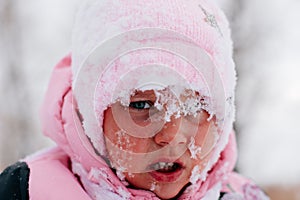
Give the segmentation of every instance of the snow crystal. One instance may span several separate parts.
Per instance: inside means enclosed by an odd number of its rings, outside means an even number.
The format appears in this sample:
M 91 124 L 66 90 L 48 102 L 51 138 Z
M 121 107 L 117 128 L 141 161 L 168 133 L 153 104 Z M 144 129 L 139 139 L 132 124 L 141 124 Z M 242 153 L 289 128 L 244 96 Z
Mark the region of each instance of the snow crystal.
M 154 191 L 156 188 L 156 182 L 153 182 L 151 185 L 150 191 Z
M 203 110 L 207 110 L 208 108 L 207 98 L 203 96 L 199 96 L 198 93 L 192 90 L 183 87 L 177 86 L 169 86 L 162 90 L 158 90 L 160 91 L 155 90 L 156 100 L 155 104 L 154 105 L 157 109 L 161 111 L 161 110 L 165 109 L 165 121 L 169 123 L 171 116 L 175 116 L 175 118 L 179 118 L 181 115 L 186 116 L 188 115 L 195 116 L 200 112 Z M 212 116 L 213 118 L 213 113 Z
M 128 168 L 132 165 L 128 165 L 128 163 L 130 163 L 132 159 L 133 158 L 126 153 L 129 153 L 124 151 L 120 149 L 119 150 L 111 151 L 109 151 L 110 161 L 111 167 L 121 172 L 129 171 L 128 170 Z M 121 158 L 127 158 L 125 159 L 120 159 Z M 126 156 L 126 157 L 123 156 L 127 155 Z M 118 158 L 120 158 L 119 159 L 115 159 Z
M 130 199 L 131 194 L 128 192 L 124 190 L 123 189 L 122 187 L 118 187 L 117 192 L 123 199 Z
M 126 178 L 124 172 L 125 169 L 121 169 L 120 171 L 120 168 L 116 170 L 116 174 L 117 176 L 123 184 L 123 185 L 127 186 L 130 184 L 124 179 Z
M 100 177 L 101 176 L 108 178 L 108 176 L 105 172 L 105 170 L 93 168 L 91 170 L 89 173 L 85 170 L 81 164 L 76 162 L 72 162 L 72 171 L 80 176 L 80 179 L 84 187 L 87 192 L 92 198 L 96 200 L 105 199 L 111 199 L 120 200 L 124 199 L 122 195 L 121 197 L 121 192 L 120 195 L 115 193 L 108 182 L 102 180 Z
M 198 95 L 193 91 L 187 90 L 183 96 L 184 98 L 184 102 L 180 104 L 181 109 L 181 113 L 185 116 L 187 115 L 191 115 L 195 117 L 199 112 L 200 111 L 205 108 L 206 105 L 207 107 L 207 103 L 205 103 L 203 97 L 202 97 Z
M 122 90 L 118 90 L 117 96 L 114 96 L 114 99 L 112 100 L 112 104 L 118 102 L 120 102 L 122 106 L 127 107 L 129 106 L 130 102 L 130 96 L 133 96 L 135 93 L 135 89 L 124 89 Z
M 180 115 L 180 111 L 178 108 L 178 101 L 174 93 L 170 87 L 169 87 L 164 90 L 159 91 L 155 91 L 156 98 L 155 107 L 159 110 L 163 110 L 164 107 L 165 109 L 165 114 L 164 119 L 166 122 L 170 122 L 171 120 L 171 116 L 175 115 L 177 119 Z
M 116 174 L 121 181 L 126 179 L 125 178 L 124 172 L 118 169 L 117 171 L 116 169 Z
M 128 175 L 130 178 L 134 178 L 135 176 L 133 173 L 129 172 L 128 171 Z
M 99 169 L 92 167 L 89 173 L 88 179 L 89 177 L 89 179 L 96 178 L 98 179 L 100 177 L 108 178 L 107 172 L 105 171 L 103 170 L 105 169 Z
M 198 181 L 198 180 L 202 179 L 202 175 L 201 175 L 199 166 L 198 165 L 194 167 L 192 171 L 191 178 L 190 176 L 190 181 L 192 184 L 196 184 Z
M 123 145 L 125 145 L 125 149 L 127 150 L 134 145 L 134 144 L 130 142 L 129 137 L 125 130 L 122 129 L 120 130 L 117 132 L 116 131 L 117 139 L 117 144 L 120 149 L 123 149 Z
M 210 111 L 209 116 L 207 119 L 208 122 L 212 120 L 215 114 L 212 112 L 211 113 Z
M 188 144 L 188 148 L 191 154 L 191 158 L 193 159 L 197 159 L 197 156 L 200 152 L 201 154 L 201 148 L 200 146 L 196 146 L 195 144 L 195 140 L 194 137 L 191 137 L 190 139 L 190 143 Z

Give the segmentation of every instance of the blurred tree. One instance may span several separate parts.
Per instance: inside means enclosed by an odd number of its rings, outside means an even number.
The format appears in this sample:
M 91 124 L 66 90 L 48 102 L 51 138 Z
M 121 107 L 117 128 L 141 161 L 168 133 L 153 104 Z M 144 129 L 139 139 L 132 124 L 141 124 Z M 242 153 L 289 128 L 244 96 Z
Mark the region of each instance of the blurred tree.
M 1 0 L 0 3 L 0 61 L 1 66 L 0 77 L 0 92 L 1 96 L 0 111 L 0 168 L 16 161 L 25 155 L 30 147 L 27 137 L 32 130 L 30 123 L 31 114 L 30 109 L 31 106 L 28 95 L 28 90 L 22 66 L 22 58 L 21 27 L 19 21 L 16 7 L 17 5 L 17 1 L 7 0 Z

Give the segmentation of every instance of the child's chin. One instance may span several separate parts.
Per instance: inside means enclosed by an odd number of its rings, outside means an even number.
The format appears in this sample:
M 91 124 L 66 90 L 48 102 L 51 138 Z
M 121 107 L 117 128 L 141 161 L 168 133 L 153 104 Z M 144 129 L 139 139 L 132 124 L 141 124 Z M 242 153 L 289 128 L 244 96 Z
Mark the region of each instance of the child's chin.
M 162 191 L 162 194 L 158 194 L 156 193 L 157 196 L 161 199 L 172 199 L 176 197 L 178 193 L 174 195 L 175 194 L 166 194 L 166 193 Z
M 159 189 L 154 190 L 154 192 L 159 198 L 164 199 L 171 199 L 176 197 L 180 196 L 185 189 L 187 185 L 182 185 L 174 183 L 175 184 L 168 185 L 164 185 L 159 187 Z

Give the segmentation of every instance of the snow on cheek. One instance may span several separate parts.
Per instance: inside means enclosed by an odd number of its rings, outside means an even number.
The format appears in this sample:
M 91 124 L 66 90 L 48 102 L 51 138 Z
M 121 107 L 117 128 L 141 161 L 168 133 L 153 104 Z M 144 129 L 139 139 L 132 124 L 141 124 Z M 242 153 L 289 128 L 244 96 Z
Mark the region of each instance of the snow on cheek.
M 151 186 L 149 190 L 151 191 L 155 191 L 155 190 L 157 186 L 156 184 L 158 183 L 154 182 L 151 184 Z
M 117 169 L 116 172 L 117 177 L 118 177 L 123 184 L 123 185 L 128 186 L 129 184 L 125 179 L 125 175 L 123 171 L 121 170 L 123 169 Z
M 135 178 L 135 175 L 133 173 L 129 172 L 128 171 L 128 176 L 131 178 Z
M 125 130 L 121 130 L 115 133 L 117 137 L 117 145 L 121 150 L 125 149 L 123 150 L 129 150 L 133 145 L 134 147 L 134 143 L 130 141 L 130 139 L 128 135 Z
M 122 172 L 119 168 L 116 172 L 117 175 L 120 180 L 124 180 L 125 178 L 125 174 L 124 176 L 123 170 Z
M 129 162 L 130 158 L 128 158 L 125 160 L 121 159 L 123 154 L 121 152 L 117 151 L 109 151 L 110 163 L 112 168 L 114 168 L 118 171 L 119 171 L 120 180 L 122 180 L 123 176 L 122 173 L 125 171 L 127 171 L 127 162 Z
M 204 163 L 201 165 L 205 168 L 200 168 L 199 165 L 196 165 L 193 169 L 190 177 L 190 181 L 192 184 L 196 184 L 199 181 L 205 181 L 206 177 L 207 179 L 207 174 L 210 168 L 208 163 Z
M 201 147 L 196 145 L 195 146 L 195 141 L 194 137 L 191 137 L 190 139 L 190 143 L 188 144 L 188 148 L 190 152 L 192 160 L 193 159 L 198 159 L 198 157 L 201 152 Z
M 133 159 L 132 154 L 132 147 L 136 144 L 130 140 L 130 136 L 123 129 L 115 133 L 116 138 L 115 143 L 111 143 L 110 146 L 108 150 L 111 163 L 112 167 L 116 169 L 117 170 L 117 174 L 120 180 L 124 180 L 124 176 L 123 172 L 127 171 L 130 166 Z
M 191 174 L 190 178 L 190 182 L 193 184 L 195 184 L 199 181 L 198 180 L 202 179 L 201 172 L 200 173 L 200 168 L 198 165 L 194 167 Z

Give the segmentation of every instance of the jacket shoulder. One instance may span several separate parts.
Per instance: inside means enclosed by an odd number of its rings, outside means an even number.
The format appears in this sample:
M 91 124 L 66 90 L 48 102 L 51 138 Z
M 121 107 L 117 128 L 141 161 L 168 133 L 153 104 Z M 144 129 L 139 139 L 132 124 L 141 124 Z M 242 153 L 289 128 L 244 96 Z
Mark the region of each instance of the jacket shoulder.
M 251 180 L 242 176 L 236 172 L 232 172 L 225 183 L 223 183 L 223 186 L 220 198 L 221 200 L 225 200 L 242 199 L 240 200 L 246 199 L 265 200 L 269 200 L 270 198 L 266 195 L 264 191 Z
M 45 199 L 49 200 L 66 199 L 91 200 L 91 199 L 82 186 L 80 181 L 76 175 L 72 171 L 71 158 L 63 150 L 58 147 L 47 149 L 39 152 L 25 159 L 30 169 L 29 188 L 29 193 L 30 199 L 41 200 Z
M 29 198 L 29 183 L 28 185 L 29 180 L 30 170 L 26 162 L 18 162 L 6 168 L 0 175 L 0 195 L 1 199 L 6 200 L 20 199 L 21 200 L 28 200 Z

